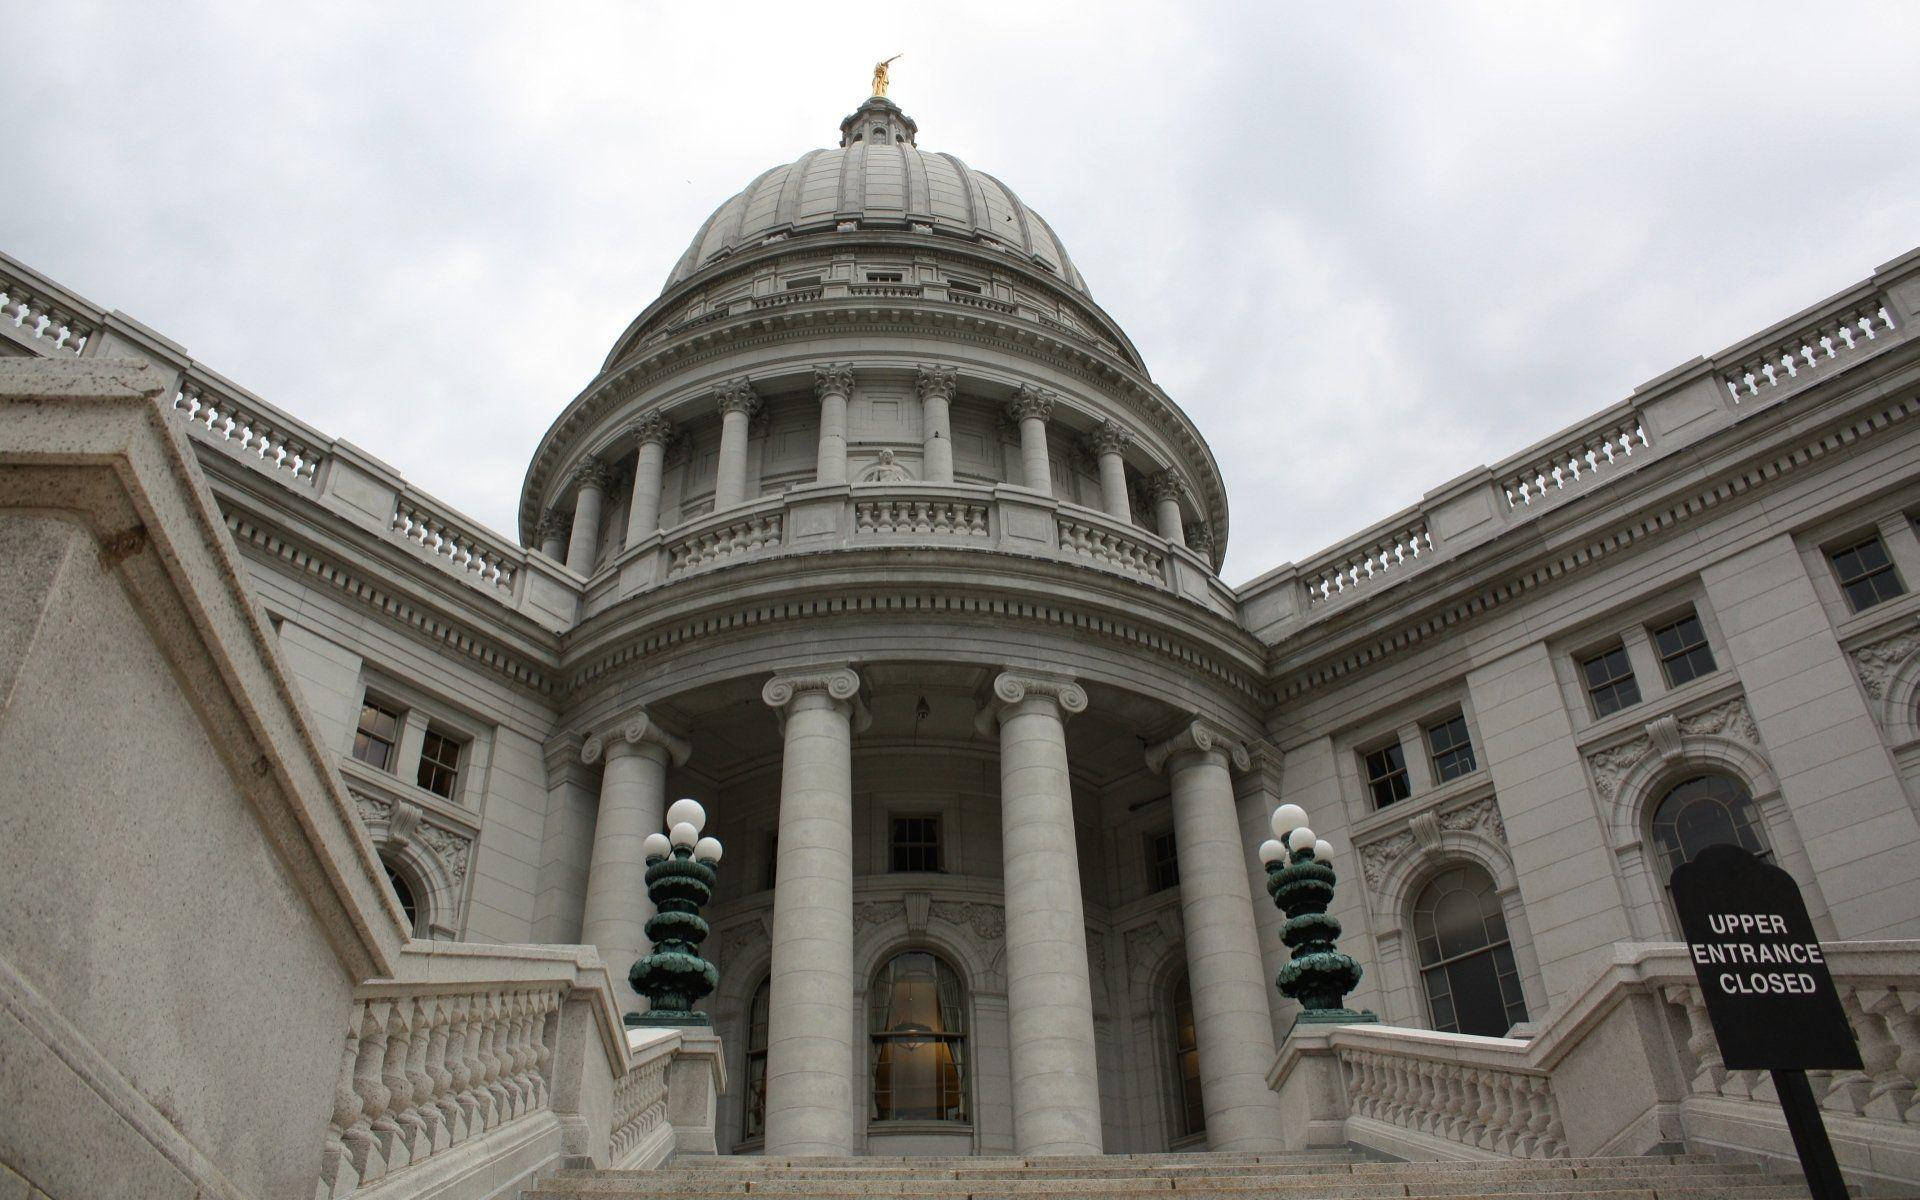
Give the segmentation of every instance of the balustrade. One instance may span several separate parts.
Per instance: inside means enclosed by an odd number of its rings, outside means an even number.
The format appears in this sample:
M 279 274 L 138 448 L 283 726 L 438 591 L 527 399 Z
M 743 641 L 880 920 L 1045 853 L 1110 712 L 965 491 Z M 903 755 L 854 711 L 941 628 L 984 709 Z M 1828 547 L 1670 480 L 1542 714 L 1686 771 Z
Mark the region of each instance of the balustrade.
M 862 535 L 912 535 L 985 537 L 989 535 L 988 506 L 938 498 L 900 496 L 856 500 L 854 507 L 855 532 Z
M 260 406 L 249 404 L 214 384 L 188 376 L 182 379 L 171 405 L 195 435 L 223 445 L 228 450 L 255 459 L 273 471 L 282 472 L 289 482 L 311 488 L 325 456 L 319 448 L 320 438 L 296 431 L 294 421 L 283 414 L 270 414 Z
M 51 356 L 79 356 L 99 329 L 95 324 L 28 283 L 13 272 L 0 269 L 0 320 L 38 343 L 38 349 Z
M 751 514 L 714 527 L 699 529 L 669 541 L 666 547 L 669 558 L 667 573 L 669 577 L 781 545 L 783 514 L 777 511 Z
M 610 1160 L 617 1166 L 667 1120 L 667 1084 L 669 1056 L 662 1054 L 648 1061 L 638 1062 L 615 1083 L 612 1104 L 610 1147 Z
M 1884 300 L 1878 297 L 1825 317 L 1751 357 L 1743 359 L 1720 377 L 1735 404 L 1764 391 L 1789 385 L 1814 372 L 1870 345 L 1895 329 L 1892 313 Z
M 1382 536 L 1365 541 L 1356 548 L 1342 548 L 1302 568 L 1300 575 L 1309 607 L 1369 583 L 1379 577 L 1413 564 L 1433 555 L 1434 541 L 1423 516 Z
M 1156 583 L 1163 582 L 1165 574 L 1165 555 L 1144 538 L 1115 529 L 1062 515 L 1057 518 L 1059 543 L 1063 552 L 1085 559 L 1108 569 Z
M 1620 465 L 1636 453 L 1650 448 L 1650 442 L 1640 415 L 1634 414 L 1624 419 L 1581 434 L 1518 471 L 1504 477 L 1499 485 L 1510 509 L 1530 506 Z
M 403 495 L 397 500 L 391 524 L 392 531 L 404 540 L 422 548 L 453 570 L 468 575 L 472 582 L 489 586 L 503 592 L 511 592 L 519 565 L 524 559 L 524 552 L 472 531 L 449 520 L 420 499 Z
M 1477 1064 L 1418 1056 L 1417 1050 L 1399 1053 L 1341 1045 L 1336 1052 L 1343 1069 L 1352 1115 L 1507 1157 L 1533 1159 L 1567 1158 L 1564 1128 L 1545 1072 L 1494 1063 Z

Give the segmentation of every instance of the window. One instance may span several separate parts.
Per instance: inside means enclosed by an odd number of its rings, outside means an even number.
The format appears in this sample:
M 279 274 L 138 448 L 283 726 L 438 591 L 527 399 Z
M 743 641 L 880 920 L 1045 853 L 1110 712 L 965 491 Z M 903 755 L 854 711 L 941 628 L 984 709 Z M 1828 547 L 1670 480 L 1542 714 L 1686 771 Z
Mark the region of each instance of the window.
M 1435 781 L 1443 783 L 1473 772 L 1477 766 L 1464 715 L 1456 715 L 1426 729 Z
M 1695 613 L 1689 612 L 1684 617 L 1650 632 L 1669 687 L 1676 687 L 1715 670 L 1716 666 L 1706 639 L 1702 624 Z
M 383 858 L 382 862 L 389 884 L 404 912 L 410 933 L 418 928 L 418 908 L 413 889 L 392 863 Z
M 865 276 L 867 283 L 903 283 L 904 276 L 902 272 L 892 271 L 868 271 Z
M 937 872 L 941 870 L 940 841 L 940 818 L 933 816 L 920 817 L 893 817 L 891 824 L 891 870 L 895 872 Z
M 1502 1037 L 1513 1025 L 1528 1018 L 1502 909 L 1492 878 L 1480 866 L 1463 865 L 1444 871 L 1423 889 L 1415 904 L 1413 922 L 1423 984 L 1435 1030 Z
M 948 279 L 947 284 L 949 291 L 977 295 L 983 294 L 983 289 L 979 284 L 953 279 Z
M 764 889 L 771 890 L 776 886 L 778 871 L 778 832 L 768 835 L 766 846 L 766 852 L 764 876 Z
M 1396 741 L 1362 756 L 1369 789 L 1377 807 L 1384 807 L 1410 796 L 1410 785 L 1403 751 L 1400 742 Z
M 794 291 L 808 289 L 820 286 L 822 281 L 819 275 L 791 279 L 785 282 L 785 290 Z
M 1744 787 L 1725 775 L 1702 775 L 1685 780 L 1667 792 L 1653 812 L 1652 833 L 1664 875 L 1669 877 L 1676 867 L 1691 860 L 1710 845 L 1733 844 L 1761 856 L 1769 853 L 1758 813 Z
M 871 1121 L 967 1121 L 964 995 L 958 975 L 947 963 L 929 952 L 912 951 L 896 955 L 881 967 L 870 991 Z
M 461 748 L 459 743 L 441 731 L 429 727 L 425 733 L 417 775 L 418 786 L 445 798 L 454 799 Z
M 1583 661 L 1581 665 L 1585 685 L 1596 717 L 1604 717 L 1640 701 L 1640 695 L 1624 645 L 1615 646 Z
M 1903 594 L 1904 588 L 1878 535 L 1873 535 L 1844 548 L 1830 552 L 1830 559 L 1851 610 L 1856 613 Z
M 770 993 L 770 979 L 762 981 L 754 993 L 748 1007 L 748 1020 L 746 1062 L 746 1083 L 742 1132 L 743 1138 L 762 1138 L 765 1133 L 766 1074 Z
M 399 734 L 400 718 L 397 713 L 368 699 L 363 703 L 353 745 L 353 757 L 378 769 L 391 770 Z
M 1149 834 L 1145 837 L 1146 871 L 1149 892 L 1157 892 L 1179 885 L 1179 873 L 1177 855 L 1177 845 L 1173 831 L 1168 830 Z
M 1172 1050 L 1175 1124 L 1177 1137 L 1186 1137 L 1204 1133 L 1205 1115 L 1197 1049 L 1197 1040 L 1189 977 L 1183 974 L 1173 987 L 1171 1001 L 1173 1046 Z

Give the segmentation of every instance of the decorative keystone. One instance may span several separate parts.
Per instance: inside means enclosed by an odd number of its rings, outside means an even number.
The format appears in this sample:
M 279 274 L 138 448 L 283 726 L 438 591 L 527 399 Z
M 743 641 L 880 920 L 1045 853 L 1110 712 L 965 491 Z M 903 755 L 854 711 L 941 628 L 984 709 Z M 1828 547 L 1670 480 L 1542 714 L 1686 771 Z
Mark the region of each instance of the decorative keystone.
M 1145 749 L 1145 757 L 1148 769 L 1157 774 L 1164 772 L 1172 758 L 1184 754 L 1220 754 L 1236 770 L 1244 773 L 1251 768 L 1252 762 L 1245 744 L 1203 718 L 1196 718 L 1174 735 Z
M 1281 936 L 1292 956 L 1275 977 L 1280 992 L 1303 1006 L 1296 1022 L 1319 1023 L 1377 1023 L 1377 1014 L 1345 1008 L 1345 999 L 1362 978 L 1362 967 L 1335 947 L 1342 927 L 1327 911 L 1335 894 L 1336 877 L 1331 864 L 1333 847 L 1307 827 L 1305 810 L 1290 803 L 1277 807 L 1270 821 L 1275 838 L 1262 843 L 1259 853 L 1268 875 L 1267 891 L 1287 917 Z
M 828 395 L 851 396 L 854 377 L 851 364 L 829 364 L 815 367 L 814 372 L 815 379 L 814 390 L 817 397 L 823 398 Z
M 612 477 L 611 469 L 597 457 L 587 456 L 576 468 L 571 479 L 575 488 L 592 487 L 604 493 L 609 489 Z
M 1088 450 L 1096 456 L 1112 453 L 1119 453 L 1132 444 L 1133 439 L 1131 434 L 1117 422 L 1109 419 L 1084 436 L 1083 440 Z
M 641 417 L 630 426 L 630 430 L 640 444 L 656 443 L 665 446 L 671 442 L 675 433 L 675 428 L 672 422 L 659 412 L 652 412 Z
M 917 394 L 923 401 L 930 398 L 952 401 L 957 389 L 957 369 L 949 366 L 921 364 L 918 368 L 916 379 Z
M 684 766 L 690 757 L 691 747 L 688 741 L 663 728 L 643 711 L 619 721 L 610 728 L 592 733 L 583 740 L 578 754 L 582 763 L 591 764 L 603 758 L 611 747 L 618 744 L 653 745 L 665 750 L 675 766 Z
M 701 956 L 700 947 L 711 931 L 700 910 L 712 900 L 723 847 L 717 838 L 700 836 L 706 817 L 703 807 L 690 798 L 675 801 L 666 814 L 669 832 L 649 834 L 643 845 L 648 893 L 657 910 L 643 928 L 653 947 L 650 953 L 633 964 L 628 976 L 632 987 L 650 1001 L 647 1014 L 627 1013 L 624 1023 L 630 1026 L 707 1026 L 709 1016 L 692 1008 L 718 986 L 718 970 Z
M 1050 420 L 1055 400 L 1055 394 L 1031 385 L 1020 384 L 1006 407 L 1007 413 L 1016 423 L 1031 418 L 1043 421 Z
M 719 412 L 724 415 L 736 412 L 744 413 L 750 417 L 757 413 L 761 406 L 761 401 L 748 379 L 742 377 L 727 382 L 716 391 L 716 401 Z
M 1180 499 L 1187 495 L 1188 491 L 1187 487 L 1174 470 L 1169 469 L 1160 471 L 1148 476 L 1145 481 L 1145 492 L 1150 501 L 1156 503 L 1165 499 Z

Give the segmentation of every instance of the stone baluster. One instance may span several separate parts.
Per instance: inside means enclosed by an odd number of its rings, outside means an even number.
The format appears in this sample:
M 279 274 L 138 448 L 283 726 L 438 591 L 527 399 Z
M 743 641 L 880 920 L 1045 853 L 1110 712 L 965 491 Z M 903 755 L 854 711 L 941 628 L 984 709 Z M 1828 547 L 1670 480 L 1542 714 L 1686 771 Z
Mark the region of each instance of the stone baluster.
M 541 554 L 557 562 L 565 562 L 568 523 L 564 515 L 555 509 L 547 509 L 536 524 L 535 534 Z
M 1185 545 L 1181 501 L 1186 492 L 1185 485 L 1173 470 L 1163 470 L 1148 477 L 1146 484 L 1147 495 L 1154 505 L 1156 532 L 1172 545 Z
M 433 1015 L 428 1001 L 417 997 L 410 1003 L 409 1020 L 411 1029 L 406 1070 L 411 1089 L 412 1112 L 421 1127 L 426 1153 L 431 1154 L 447 1148 L 449 1137 L 438 1104 L 438 1085 L 427 1069 L 429 1051 L 433 1030 Z
M 323 1153 L 318 1195 L 330 1199 L 347 1195 L 357 1187 L 359 1180 L 353 1166 L 353 1152 L 346 1139 L 349 1131 L 355 1129 L 363 1108 L 363 1101 L 355 1085 L 361 1038 L 358 1022 L 359 1013 L 356 1005 L 355 1023 L 347 1032 Z
M 783 744 L 770 978 L 765 1147 L 767 1155 L 842 1156 L 853 1153 L 855 1130 L 851 1077 L 854 1055 L 851 736 L 867 719 L 857 674 L 846 665 L 828 665 L 779 675 L 764 685 L 762 698 L 780 716 Z
M 1915 1080 L 1910 1074 L 1899 1069 L 1902 1052 L 1896 1040 L 1899 1029 L 1899 1005 L 1896 993 L 1889 987 L 1850 986 L 1845 988 L 1849 1018 L 1857 1037 L 1858 1047 L 1870 1085 L 1860 1107 L 1864 1116 L 1901 1122 L 1915 1095 Z
M 1666 1002 L 1682 1009 L 1689 1025 L 1686 1045 L 1691 1061 L 1692 1078 L 1690 1089 L 1696 1095 L 1719 1095 L 1726 1073 L 1718 1053 L 1718 1046 L 1702 999 L 1697 988 L 1685 985 L 1673 985 L 1662 989 Z
M 637 440 L 636 461 L 626 532 L 626 545 L 633 546 L 653 535 L 660 527 L 661 494 L 666 448 L 674 433 L 674 426 L 662 413 L 654 412 L 642 417 L 629 428 Z
M 741 378 L 729 382 L 717 391 L 716 401 L 722 424 L 713 506 L 715 511 L 738 505 L 746 499 L 746 468 L 751 419 L 760 411 L 761 402 L 748 380 Z
M 1123 453 L 1133 440 L 1131 434 L 1117 422 L 1108 419 L 1084 437 L 1085 448 L 1096 458 L 1101 486 L 1102 508 L 1110 516 L 1122 522 L 1131 522 L 1131 510 L 1126 482 Z
M 853 371 L 849 364 L 830 364 L 815 367 L 815 393 L 820 403 L 819 426 L 817 445 L 816 482 L 823 484 L 845 484 L 848 479 L 847 448 L 847 409 L 853 386 Z
M 652 950 L 643 928 L 655 909 L 646 892 L 644 838 L 663 828 L 667 765 L 682 766 L 688 761 L 691 745 L 640 712 L 584 739 L 579 756 L 587 765 L 605 758 L 582 920 L 581 941 L 596 946 L 612 969 L 616 995 L 623 1011 L 642 1013 L 646 1005 L 626 977 L 633 963 Z
M 365 1183 L 385 1175 L 388 1162 L 381 1132 L 374 1125 L 382 1120 L 390 1097 L 381 1078 L 387 1043 L 385 1001 L 366 1001 L 361 1007 L 360 1050 L 354 1071 L 353 1087 L 363 1104 L 359 1115 L 343 1134 L 360 1182 Z
M 583 576 L 591 574 L 598 559 L 600 520 L 605 494 L 610 482 L 610 472 L 597 458 L 587 457 L 577 469 L 573 477 L 575 507 L 565 563 L 569 569 Z
M 1087 708 L 1086 694 L 1074 681 L 1058 675 L 1007 671 L 994 680 L 991 702 L 978 723 L 982 734 L 999 722 L 1006 956 L 1016 1155 L 1094 1155 L 1103 1152 L 1088 958 L 1063 718 Z
M 477 1055 L 479 1064 L 478 1091 L 485 1096 L 486 1129 L 492 1130 L 510 1119 L 506 1093 L 497 1083 L 500 1065 L 496 1050 L 498 1006 L 496 996 L 489 993 L 476 997 L 476 1020 L 479 1036 Z
M 440 1122 L 446 1133 L 446 1145 L 450 1146 L 465 1140 L 467 1133 L 465 1115 L 458 1101 L 454 1072 L 449 1062 L 449 1050 L 454 1034 L 454 1003 L 449 998 L 441 997 L 431 1001 L 432 1015 L 426 1069 L 433 1082 L 434 1102 L 440 1114 Z
M 950 424 L 950 406 L 957 389 L 957 369 L 950 367 L 921 365 L 917 371 L 916 385 L 922 408 L 923 452 L 922 476 L 928 482 L 952 482 L 954 478 L 953 455 Z
M 1053 393 L 1023 383 L 1016 388 L 1013 399 L 1007 407 L 1008 416 L 1016 422 L 1019 430 L 1024 486 L 1047 496 L 1053 495 L 1047 429 L 1054 403 Z
M 472 1106 L 473 1114 L 469 1124 L 471 1136 L 477 1136 L 496 1125 L 498 1118 L 492 1094 L 486 1087 L 486 1061 L 483 1053 L 487 1036 L 485 1030 L 484 997 L 477 995 L 463 997 L 466 1017 L 466 1035 L 463 1060 L 467 1073 L 466 1097 L 462 1107 Z

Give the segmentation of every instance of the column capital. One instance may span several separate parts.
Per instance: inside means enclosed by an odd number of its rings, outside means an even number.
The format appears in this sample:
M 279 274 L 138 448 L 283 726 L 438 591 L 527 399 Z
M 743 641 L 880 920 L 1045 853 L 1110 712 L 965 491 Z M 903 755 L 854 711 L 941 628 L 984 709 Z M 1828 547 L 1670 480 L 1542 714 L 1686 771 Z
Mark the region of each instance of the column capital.
M 861 679 L 850 664 L 836 663 L 802 668 L 777 674 L 763 686 L 762 695 L 763 702 L 775 709 L 783 726 L 788 708 L 798 697 L 813 693 L 822 694 L 834 701 L 847 706 L 856 730 L 864 730 L 870 722 L 871 716 L 861 696 Z
M 1180 499 L 1188 493 L 1187 486 L 1173 469 L 1165 469 L 1147 476 L 1145 480 L 1145 490 L 1150 501 L 1157 502 L 1163 499 Z
M 829 395 L 851 396 L 854 377 L 851 364 L 817 364 L 814 369 L 814 390 L 817 397 L 823 398 Z
M 1083 688 L 1071 677 L 1055 673 L 1009 669 L 997 675 L 975 721 L 976 732 L 986 737 L 1006 709 L 1031 699 L 1045 699 L 1053 701 L 1061 712 L 1062 717 L 1083 712 L 1088 707 L 1088 698 Z
M 1172 736 L 1145 749 L 1145 757 L 1149 769 L 1157 774 L 1164 771 L 1173 757 L 1189 753 L 1221 753 L 1236 770 L 1244 772 L 1250 769 L 1252 761 L 1245 745 L 1220 727 L 1203 718 L 1196 718 Z
M 564 537 L 570 529 L 570 519 L 558 510 L 553 508 L 548 508 L 541 514 L 535 527 L 535 536 L 542 540 L 552 537 Z
M 1133 442 L 1132 434 L 1115 421 L 1108 418 L 1081 439 L 1089 451 L 1097 456 L 1110 453 L 1119 453 Z
M 1056 396 L 1048 390 L 1021 383 L 1015 390 L 1013 397 L 1006 406 L 1006 411 L 1016 422 L 1031 418 L 1046 421 L 1050 419 Z
M 1202 520 L 1187 523 L 1184 532 L 1187 546 L 1194 551 L 1204 554 L 1210 553 L 1214 547 L 1214 536 L 1209 522 Z
M 629 428 L 640 444 L 657 443 L 665 447 L 672 439 L 676 430 L 673 423 L 660 412 L 651 412 L 644 415 L 631 424 Z
M 576 489 L 591 486 L 604 493 L 610 486 L 612 474 L 611 469 L 597 457 L 587 456 L 576 467 L 571 477 L 572 484 Z
M 923 400 L 931 398 L 951 401 L 957 390 L 957 369 L 950 366 L 920 364 L 917 369 L 916 382 L 917 395 Z
M 728 381 L 716 389 L 715 398 L 719 412 L 724 415 L 736 412 L 744 413 L 750 417 L 760 410 L 761 401 L 748 379 L 742 377 Z
M 690 757 L 691 747 L 688 741 L 665 729 L 642 709 L 609 722 L 602 728 L 583 739 L 579 751 L 580 761 L 590 764 L 608 755 L 618 746 L 650 744 L 664 749 L 675 766 L 684 766 Z

